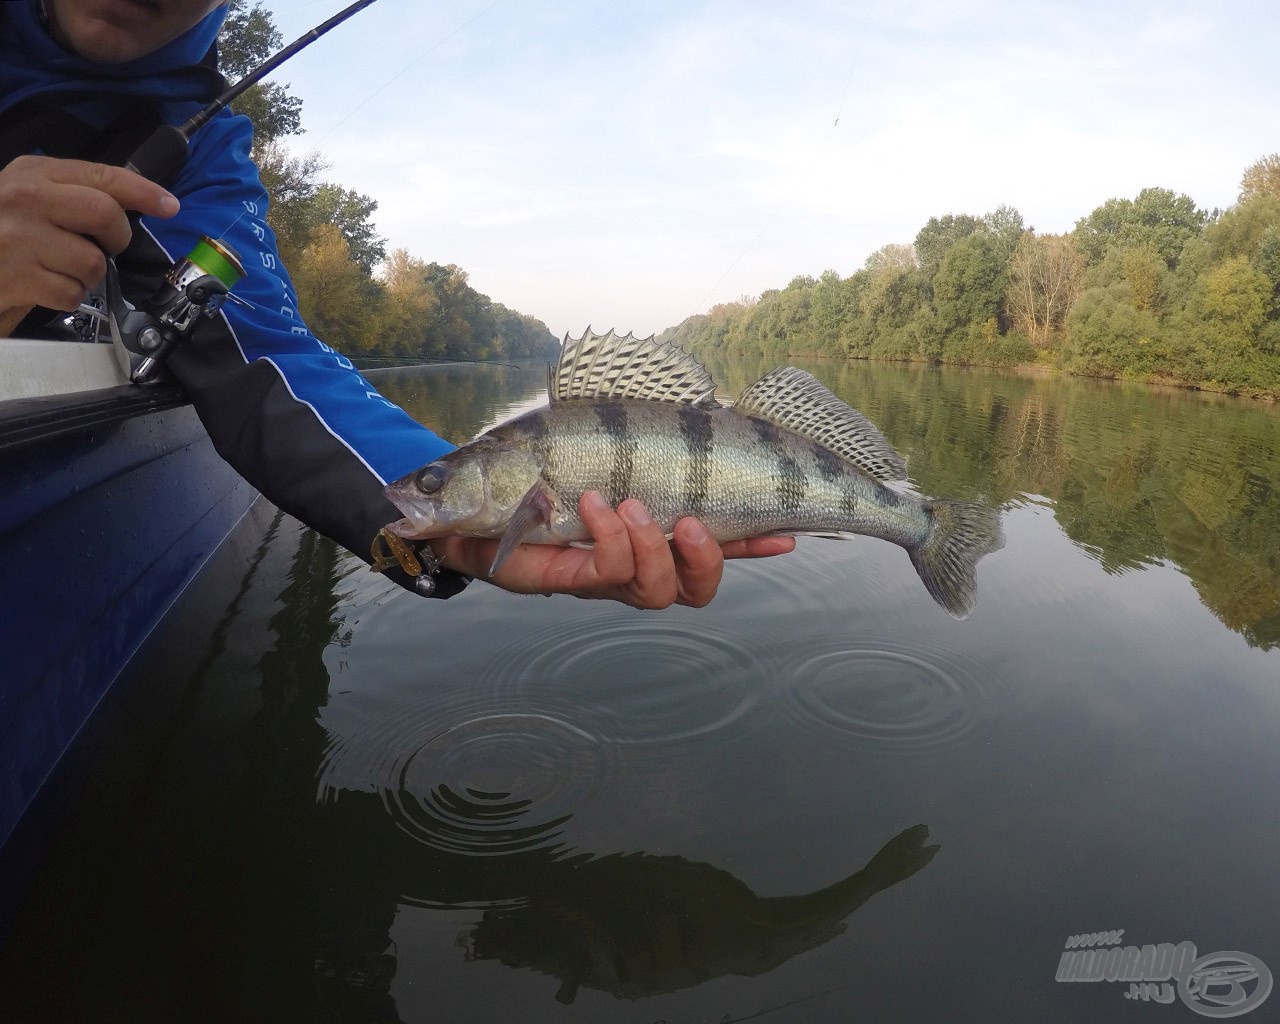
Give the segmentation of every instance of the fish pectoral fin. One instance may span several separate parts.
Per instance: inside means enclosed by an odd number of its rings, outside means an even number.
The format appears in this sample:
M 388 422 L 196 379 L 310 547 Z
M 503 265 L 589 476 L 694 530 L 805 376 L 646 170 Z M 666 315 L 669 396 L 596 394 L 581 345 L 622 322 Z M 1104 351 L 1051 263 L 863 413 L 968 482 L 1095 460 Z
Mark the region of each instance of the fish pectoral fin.
M 540 477 L 526 493 L 514 511 L 501 538 L 497 552 L 488 573 L 492 577 L 504 562 L 531 532 L 550 523 L 557 503 L 555 494 Z

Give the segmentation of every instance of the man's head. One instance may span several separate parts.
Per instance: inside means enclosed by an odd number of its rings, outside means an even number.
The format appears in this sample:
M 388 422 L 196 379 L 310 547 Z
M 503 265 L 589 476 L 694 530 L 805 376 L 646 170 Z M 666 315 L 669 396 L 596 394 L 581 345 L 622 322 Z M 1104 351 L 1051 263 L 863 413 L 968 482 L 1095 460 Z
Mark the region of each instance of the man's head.
M 92 61 L 115 64 L 136 60 L 158 50 L 196 25 L 212 11 L 229 0 L 45 0 L 51 28 L 59 42 Z

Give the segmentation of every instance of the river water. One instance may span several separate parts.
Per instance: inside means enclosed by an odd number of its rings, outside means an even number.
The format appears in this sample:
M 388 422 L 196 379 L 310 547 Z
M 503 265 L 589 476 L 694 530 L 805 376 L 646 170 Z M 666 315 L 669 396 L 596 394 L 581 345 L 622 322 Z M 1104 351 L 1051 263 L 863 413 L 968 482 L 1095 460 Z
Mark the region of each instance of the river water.
M 510 596 L 478 583 L 448 602 L 423 602 L 268 506 L 258 506 L 105 705 L 48 798 L 59 828 L 0 959 L 3 1020 L 436 1022 L 1173 1021 L 1213 1015 L 1280 1020 L 1280 994 L 1265 998 L 1270 971 L 1280 971 L 1280 813 L 1280 418 L 1275 409 L 1232 399 L 1103 382 L 849 363 L 808 367 L 883 428 L 923 493 L 985 500 L 1002 507 L 1007 545 L 980 565 L 978 610 L 955 622 L 934 605 L 901 550 L 879 541 L 802 539 L 792 556 L 732 564 L 711 607 L 643 613 L 606 603 Z M 453 366 L 389 371 L 378 386 L 435 430 L 458 441 L 542 398 L 545 368 Z M 768 366 L 712 366 L 729 398 Z M 1070 937 L 1119 930 L 1079 954 Z

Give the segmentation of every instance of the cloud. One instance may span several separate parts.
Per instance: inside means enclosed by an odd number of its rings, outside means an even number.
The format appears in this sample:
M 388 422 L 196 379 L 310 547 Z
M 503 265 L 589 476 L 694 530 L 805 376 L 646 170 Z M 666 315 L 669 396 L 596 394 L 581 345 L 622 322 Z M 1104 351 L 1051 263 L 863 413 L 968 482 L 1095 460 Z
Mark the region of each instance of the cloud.
M 1243 166 L 1270 150 L 1276 93 L 1268 55 L 1278 43 L 1280 14 L 1239 0 L 1209 7 L 1182 2 L 1155 8 L 1134 2 L 1021 4 L 1006 0 L 894 4 L 805 0 L 784 7 L 760 3 L 484 3 L 428 7 L 375 6 L 351 22 L 341 50 L 303 54 L 288 72 L 311 134 L 299 146 L 319 146 L 333 162 L 331 177 L 379 200 L 379 231 L 424 259 L 459 263 L 492 298 L 545 319 L 558 333 L 592 322 L 657 331 L 713 302 L 783 285 L 797 273 L 851 272 L 884 243 L 909 241 L 930 216 L 954 212 L 984 213 L 1007 202 L 1041 231 L 1064 231 L 1104 200 L 1155 185 L 1189 193 L 1202 207 L 1232 203 Z M 311 8 L 277 12 L 285 36 L 299 33 L 321 13 Z

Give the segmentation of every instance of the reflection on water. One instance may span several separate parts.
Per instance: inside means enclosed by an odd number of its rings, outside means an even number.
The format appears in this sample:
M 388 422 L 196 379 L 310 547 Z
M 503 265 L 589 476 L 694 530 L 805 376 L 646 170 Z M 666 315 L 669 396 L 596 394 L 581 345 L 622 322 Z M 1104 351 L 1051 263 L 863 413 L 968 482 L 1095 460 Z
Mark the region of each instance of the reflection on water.
M 824 888 L 802 895 L 761 897 L 727 871 L 677 855 L 571 853 L 519 844 L 451 843 L 461 832 L 492 836 L 498 816 L 511 835 L 533 836 L 547 825 L 520 826 L 521 810 L 498 794 L 481 794 L 452 799 L 451 824 L 435 823 L 434 831 L 451 842 L 435 843 L 419 830 L 408 831 L 371 795 L 346 791 L 331 796 L 320 813 L 321 843 L 331 842 L 341 872 L 325 876 L 319 890 L 333 898 L 322 907 L 326 930 L 316 962 L 323 993 L 334 1000 L 375 962 L 385 969 L 401 969 L 391 932 L 395 908 L 475 909 L 474 923 L 461 928 L 454 941 L 466 962 L 493 960 L 512 968 L 529 969 L 557 979 L 556 1000 L 570 1004 L 582 987 L 633 1000 L 685 989 L 725 975 L 758 976 L 844 932 L 847 918 L 870 898 L 923 869 L 938 851 L 922 824 L 906 830 L 887 842 L 865 867 Z
M 452 363 L 426 367 L 408 367 L 380 371 L 376 378 L 379 390 L 439 435 L 460 445 L 486 429 L 524 411 L 545 397 L 547 370 L 545 364 L 493 364 Z
M 5 1020 L 646 1021 L 1004 1019 L 1008 1004 L 1034 1005 L 1038 1021 L 1130 1020 L 1120 987 L 1054 982 L 1065 936 L 1124 926 L 1127 940 L 1245 951 L 1280 970 L 1272 857 L 1280 724 L 1275 411 L 1229 400 L 1071 381 L 820 363 L 810 369 L 886 428 L 920 489 L 1003 504 L 1008 546 L 982 564 L 978 612 L 963 624 L 938 613 L 900 550 L 878 542 L 803 540 L 794 556 L 733 564 L 712 607 L 645 614 L 603 603 L 519 598 L 477 585 L 448 602 L 425 602 L 397 589 L 292 521 L 261 506 L 112 697 L 56 787 L 57 838 L 0 955 Z M 385 388 L 443 435 L 462 439 L 539 397 L 544 369 L 467 366 L 395 371 Z M 766 367 L 717 369 L 731 394 Z
M 728 872 L 676 856 L 622 855 L 551 865 L 544 882 L 516 908 L 486 911 L 480 923 L 459 938 L 470 960 L 495 959 L 510 967 L 532 968 L 558 978 L 557 1001 L 571 1003 L 583 985 L 632 1000 L 691 987 L 724 975 L 762 976 L 795 956 L 832 939 L 845 930 L 845 919 L 874 895 L 915 874 L 930 862 L 940 847 L 924 845 L 929 830 L 919 824 L 888 841 L 865 868 L 824 889 L 803 895 L 761 898 Z

